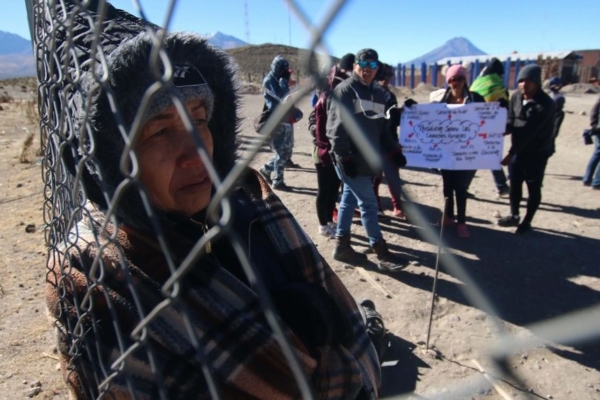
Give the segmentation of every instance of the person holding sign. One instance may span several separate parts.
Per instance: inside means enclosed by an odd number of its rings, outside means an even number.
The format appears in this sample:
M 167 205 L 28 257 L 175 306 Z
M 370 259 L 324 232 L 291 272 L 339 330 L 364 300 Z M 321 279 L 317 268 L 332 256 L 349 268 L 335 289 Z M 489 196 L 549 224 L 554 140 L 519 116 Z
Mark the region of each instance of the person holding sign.
M 518 91 L 511 96 L 508 110 L 507 129 L 507 134 L 512 134 L 512 145 L 507 155 L 502 161 L 502 165 L 509 165 L 510 187 L 511 185 L 510 198 L 511 214 L 498 220 L 498 225 L 506 227 L 517 226 L 516 233 L 524 233 L 531 230 L 531 222 L 541 202 L 542 197 L 541 188 L 548 159 L 554 151 L 555 102 L 542 90 L 541 75 L 541 68 L 537 65 L 531 64 L 524 67 L 518 74 Z M 522 186 L 525 181 L 528 191 L 527 212 L 522 222 L 520 221 L 519 208 L 522 197 Z
M 382 235 L 378 220 L 378 204 L 372 185 L 372 180 L 379 172 L 372 169 L 348 132 L 346 124 L 342 120 L 345 111 L 353 114 L 353 121 L 369 143 L 383 156 L 384 149 L 398 168 L 407 164 L 399 143 L 395 141 L 389 133 L 388 122 L 385 115 L 385 95 L 383 89 L 374 82 L 380 65 L 377 52 L 372 49 L 363 49 L 357 53 L 352 75 L 335 88 L 328 110 L 327 119 L 327 135 L 331 141 L 331 152 L 337 173 L 344 184 L 343 194 L 340 203 L 336 236 L 336 244 L 332 255 L 335 260 L 357 265 L 366 261 L 366 256 L 354 250 L 350 245 L 352 217 L 356 206 L 360 208 L 362 224 L 368 237 L 370 246 L 377 256 L 377 263 L 379 270 L 394 271 L 405 268 L 409 262 L 390 252 Z
M 490 61 L 489 65 L 483 69 L 479 77 L 476 78 L 471 85 L 470 90 L 481 95 L 487 102 L 498 102 L 502 108 L 508 109 L 509 92 L 505 86 L 503 78 L 504 74 L 504 68 L 501 61 L 494 57 Z M 497 188 L 499 197 L 508 197 L 511 189 L 507 183 L 507 178 L 501 165 L 500 168 L 492 170 L 493 179 Z
M 466 225 L 467 189 L 475 170 L 448 170 L 442 169 L 441 171 L 443 182 L 443 192 L 446 199 L 445 206 L 445 217 L 442 223 L 443 227 L 457 223 L 457 233 L 460 238 L 469 238 L 470 234 Z M 448 88 L 443 95 L 437 102 L 449 104 L 464 104 L 476 102 L 485 102 L 485 99 L 479 94 L 469 91 L 467 83 L 467 70 L 461 65 L 457 64 L 449 67 L 446 73 L 446 80 L 448 84 Z M 454 211 L 455 197 L 456 199 L 456 215 Z

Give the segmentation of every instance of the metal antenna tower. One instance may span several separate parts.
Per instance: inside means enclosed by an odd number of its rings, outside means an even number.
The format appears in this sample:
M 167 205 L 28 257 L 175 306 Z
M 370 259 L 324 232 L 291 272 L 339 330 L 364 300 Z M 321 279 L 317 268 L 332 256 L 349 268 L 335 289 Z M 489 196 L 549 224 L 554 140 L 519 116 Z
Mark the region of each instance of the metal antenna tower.
M 249 44 L 250 44 L 250 33 L 249 26 L 248 7 L 248 1 L 246 0 L 244 0 L 244 9 L 245 23 L 245 27 L 246 43 Z

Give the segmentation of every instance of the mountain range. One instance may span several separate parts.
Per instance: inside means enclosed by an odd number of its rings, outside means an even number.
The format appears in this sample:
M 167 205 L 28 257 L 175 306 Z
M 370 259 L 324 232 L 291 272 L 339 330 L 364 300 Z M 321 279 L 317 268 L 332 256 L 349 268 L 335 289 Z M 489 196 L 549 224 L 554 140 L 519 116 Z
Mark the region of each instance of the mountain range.
M 0 79 L 30 76 L 36 75 L 31 42 L 13 33 L 0 31 Z M 236 51 L 237 49 L 249 46 L 247 43 L 237 38 L 217 31 L 205 36 L 211 44 L 231 52 L 242 67 L 246 64 L 260 66 L 260 70 L 264 69 L 264 65 L 270 64 L 273 53 L 264 54 L 264 60 L 254 60 L 261 52 L 261 46 L 251 46 L 255 51 Z M 487 54 L 475 46 L 467 39 L 462 37 L 458 37 L 449 40 L 441 46 L 417 58 L 406 62 L 407 65 L 413 63 L 418 65 L 424 62 L 430 64 L 446 57 L 474 55 L 482 55 Z M 288 50 L 278 49 L 284 53 L 297 54 L 303 50 L 294 48 Z M 242 68 L 244 72 L 254 74 L 256 67 L 249 72 Z M 279 48 L 288 47 L 281 45 L 270 45 Z M 248 57 L 253 59 L 249 61 L 242 58 Z M 272 47 L 263 50 L 273 51 Z
M 442 45 L 419 57 L 404 63 L 408 65 L 413 64 L 417 66 L 424 62 L 429 65 L 447 57 L 467 56 L 482 55 L 486 55 L 487 53 L 478 48 L 467 39 L 463 37 L 456 37 L 449 40 Z

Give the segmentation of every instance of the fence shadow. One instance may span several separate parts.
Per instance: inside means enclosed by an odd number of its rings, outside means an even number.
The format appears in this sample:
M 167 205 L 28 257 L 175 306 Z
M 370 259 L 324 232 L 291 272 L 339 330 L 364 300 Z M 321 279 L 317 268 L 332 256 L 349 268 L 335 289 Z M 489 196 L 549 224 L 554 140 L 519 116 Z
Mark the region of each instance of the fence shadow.
M 430 366 L 420 358 L 415 355 L 414 350 L 417 346 L 395 335 L 390 335 L 390 346 L 384 356 L 382 370 L 382 383 L 380 391 L 380 397 L 383 398 L 413 392 L 419 379 L 419 368 L 430 368 Z
M 600 304 L 600 291 L 588 286 L 593 280 L 600 279 L 600 240 L 573 234 L 567 234 L 549 230 L 535 230 L 525 235 L 517 235 L 510 231 L 477 226 L 472 226 L 470 240 L 461 240 L 452 232 L 444 235 L 449 248 L 460 248 L 461 252 L 472 253 L 474 259 L 454 255 L 495 308 L 500 318 L 513 324 L 523 326 Z M 575 351 L 554 350 L 559 355 L 595 369 L 600 370 L 600 338 L 591 343 L 575 347 Z M 437 295 L 461 304 L 472 305 L 467 299 L 463 291 L 467 288 L 463 285 L 439 279 Z M 405 284 L 428 291 L 433 287 L 433 277 L 402 272 L 392 276 Z M 441 265 L 444 272 L 453 275 L 446 267 L 448 257 L 442 256 Z M 434 268 L 434 264 L 421 263 L 425 267 Z

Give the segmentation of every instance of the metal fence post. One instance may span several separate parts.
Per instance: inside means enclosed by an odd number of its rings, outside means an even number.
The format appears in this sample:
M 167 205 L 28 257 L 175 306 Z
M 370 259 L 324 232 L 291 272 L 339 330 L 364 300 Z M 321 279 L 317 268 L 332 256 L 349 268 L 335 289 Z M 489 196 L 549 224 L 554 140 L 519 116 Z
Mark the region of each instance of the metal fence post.
M 505 61 L 504 66 L 505 73 L 504 76 L 504 83 L 505 87 L 508 87 L 509 82 L 509 78 L 511 66 L 511 60 L 509 56 Z
M 479 76 L 480 72 L 481 72 L 481 66 L 479 60 L 480 59 L 476 59 L 474 63 L 474 74 L 476 77 Z
M 514 76 L 512 89 L 516 89 L 518 85 L 518 76 L 520 69 L 520 60 L 519 58 L 515 60 Z M 511 71 L 507 72 L 510 73 L 510 72 Z
M 437 87 L 438 79 L 438 66 L 437 62 L 432 65 L 432 79 L 431 81 L 433 86 L 436 87 Z
M 397 86 L 403 86 L 403 82 L 401 74 L 402 72 L 402 64 L 398 63 L 396 69 L 395 74 L 396 78 L 396 82 Z
M 406 86 L 406 65 L 402 65 L 401 78 L 401 86 Z
M 423 83 L 426 83 L 427 81 L 427 65 L 424 61 L 422 64 L 421 62 L 421 77 L 420 81 Z
M 411 64 L 410 69 L 410 88 L 413 89 L 414 89 L 415 85 L 415 65 L 413 64 Z

